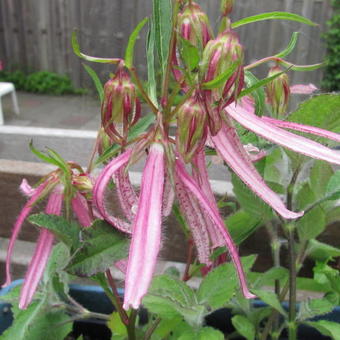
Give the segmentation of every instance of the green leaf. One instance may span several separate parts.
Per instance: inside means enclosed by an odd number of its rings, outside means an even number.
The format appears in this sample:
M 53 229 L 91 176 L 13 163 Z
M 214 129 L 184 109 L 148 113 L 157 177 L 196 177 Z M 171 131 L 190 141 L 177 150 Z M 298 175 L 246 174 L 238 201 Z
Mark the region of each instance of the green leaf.
M 283 58 L 289 55 L 294 49 L 296 45 L 300 32 L 293 32 L 291 39 L 289 43 L 285 49 L 279 53 L 274 56 L 278 58 Z
M 316 198 L 318 199 L 322 198 L 325 194 L 327 185 L 330 179 L 334 173 L 334 171 L 331 165 L 323 161 L 317 160 L 315 160 L 312 168 L 310 172 L 310 176 L 309 180 L 311 189 L 315 195 Z
M 130 36 L 128 42 L 125 52 L 125 64 L 127 68 L 131 68 L 133 65 L 134 54 L 134 50 L 135 44 L 141 30 L 144 26 L 148 20 L 148 18 L 145 18 L 141 21 L 140 21 Z
M 197 326 L 202 325 L 205 308 L 203 306 L 199 305 L 195 294 L 193 290 L 183 282 L 167 275 L 161 275 L 154 278 L 147 294 L 143 300 L 143 304 L 150 310 L 157 314 L 162 318 L 166 319 L 176 317 L 179 313 L 190 325 Z
M 198 66 L 200 59 L 199 52 L 197 47 L 193 45 L 187 40 L 178 36 L 180 39 L 180 51 L 181 57 L 188 69 L 191 71 L 198 67 Z
M 173 330 L 178 329 L 178 327 L 183 321 L 182 316 L 178 315 L 170 319 L 161 319 L 161 320 L 153 334 L 153 337 L 155 337 L 158 339 L 164 339 L 168 336 L 169 336 L 172 331 L 173 333 Z
M 71 40 L 73 51 L 77 56 L 85 60 L 92 62 L 105 63 L 116 64 L 122 61 L 121 60 L 120 58 L 100 58 L 86 55 L 80 51 L 80 47 L 77 38 L 77 32 L 75 31 L 73 31 Z
M 155 45 L 159 60 L 162 73 L 164 74 L 167 62 L 169 52 L 169 48 L 172 26 L 172 8 L 170 0 L 153 0 L 153 13 L 152 18 L 155 29 Z
M 232 319 L 232 323 L 235 328 L 239 334 L 248 340 L 254 340 L 255 338 L 255 327 L 251 321 L 246 317 L 242 315 L 235 315 Z
M 100 220 L 96 220 L 91 227 L 84 229 L 82 233 L 83 241 L 80 248 L 74 253 L 70 262 L 65 270 L 71 274 L 88 277 L 100 272 L 103 272 L 111 266 L 112 266 L 114 262 L 126 257 L 127 257 L 128 247 L 128 241 L 126 237 L 104 221 Z
M 148 127 L 153 123 L 155 119 L 155 115 L 152 113 L 150 113 L 140 119 L 139 120 L 135 125 L 131 127 L 129 132 L 128 141 L 130 141 L 137 137 L 147 130 Z M 118 144 L 113 144 L 113 145 L 106 149 L 103 153 L 96 161 L 96 165 L 103 163 L 113 156 L 118 152 L 119 148 Z
M 238 279 L 233 263 L 227 263 L 219 266 L 211 271 L 203 279 L 197 292 L 197 296 L 199 303 L 210 306 L 214 309 L 216 309 L 226 305 L 228 302 L 239 289 Z M 245 257 L 241 259 L 245 271 L 249 270 L 255 261 L 256 257 L 253 255 Z
M 334 303 L 333 303 L 326 298 L 321 298 L 323 299 L 311 299 L 306 301 L 302 301 L 300 304 L 299 312 L 297 318 L 301 321 L 320 315 L 324 315 L 331 312 L 334 308 L 335 307 Z
M 204 89 L 213 89 L 219 87 L 225 83 L 235 71 L 239 65 L 241 63 L 239 62 L 235 62 L 225 71 L 212 80 L 204 83 L 202 85 L 203 90 Z
M 58 239 L 69 247 L 74 249 L 79 246 L 79 234 L 81 229 L 77 223 L 73 222 L 69 222 L 64 218 L 60 216 L 44 214 L 45 213 L 41 213 L 32 215 L 28 218 L 29 222 L 33 223 L 39 227 L 45 228 L 51 231 Z
M 232 23 L 232 28 L 240 27 L 240 26 L 251 23 L 267 20 L 285 20 L 294 21 L 306 24 L 312 26 L 316 26 L 317 24 L 306 18 L 299 15 L 287 12 L 282 12 L 277 11 L 273 12 L 269 12 L 244 18 L 236 22 Z
M 27 340 L 47 340 L 64 339 L 72 329 L 72 323 L 69 322 L 65 323 L 65 321 L 69 320 L 69 316 L 61 310 L 53 309 L 46 305 L 44 300 L 38 301 L 40 302 L 35 301 L 30 304 L 27 309 L 18 311 L 11 327 L 4 332 L 1 337 L 2 340 L 24 339 Z
M 239 245 L 257 230 L 258 227 L 261 226 L 261 218 L 255 217 L 249 214 L 245 210 L 240 210 L 226 218 L 225 222 L 228 230 L 232 238 L 237 245 Z
M 90 67 L 90 66 L 83 63 L 84 64 L 82 64 L 86 71 L 90 76 L 94 83 L 100 99 L 100 102 L 103 102 L 104 96 L 104 91 L 103 86 L 99 78 L 94 69 Z
M 203 327 L 203 328 L 196 330 L 192 329 L 188 330 L 178 337 L 176 337 L 176 339 L 181 340 L 190 340 L 194 339 L 201 340 L 208 340 L 206 339 L 213 340 L 224 340 L 224 334 L 219 331 L 213 328 L 209 327 Z
M 288 69 L 287 69 L 283 71 L 275 74 L 274 75 L 260 80 L 251 86 L 241 91 L 241 92 L 238 97 L 238 98 L 242 98 L 242 97 L 247 95 L 269 83 L 273 80 L 278 77 L 284 73 L 288 71 Z
M 287 279 L 288 275 L 288 271 L 286 268 L 280 267 L 274 267 L 263 273 L 251 273 L 250 277 L 255 274 L 256 274 L 257 277 L 255 282 L 254 285 L 255 288 L 259 288 L 265 286 L 274 286 L 275 282 L 275 280 L 283 280 Z
M 255 101 L 255 114 L 262 116 L 265 106 L 265 92 L 263 88 L 264 87 L 259 87 L 251 93 L 251 94 Z M 258 83 L 259 79 L 249 71 L 245 71 L 245 81 L 248 88 Z
M 120 317 L 118 312 L 113 312 L 110 316 L 110 318 L 108 322 L 107 323 L 108 328 L 110 329 L 113 335 L 117 335 L 126 336 L 127 334 L 127 330 L 125 326 Z
M 334 258 L 335 257 L 340 257 L 340 248 L 337 248 L 327 244 L 320 242 L 316 240 L 313 239 L 309 241 L 307 253 L 308 253 L 309 257 L 322 262 L 326 262 Z
M 235 195 L 237 200 L 240 204 L 243 210 L 255 218 L 261 219 L 262 221 L 268 219 L 272 218 L 273 214 L 272 209 L 252 192 L 233 172 L 232 179 L 233 191 Z
M 340 324 L 338 323 L 325 320 L 319 320 L 321 321 L 311 322 L 306 322 L 304 323 L 318 330 L 323 335 L 332 337 L 333 340 L 339 340 L 340 338 Z
M 33 141 L 31 140 L 29 144 L 29 147 L 32 153 L 36 155 L 38 158 L 45 162 L 56 166 L 59 167 L 60 164 L 54 159 L 45 155 L 45 154 L 41 152 L 33 146 Z
M 286 316 L 287 313 L 286 312 L 283 308 L 276 294 L 272 292 L 263 290 L 257 290 L 253 289 L 252 292 L 260 299 L 265 303 L 267 304 L 276 310 L 283 315 Z
M 294 122 L 302 124 L 309 125 L 321 128 L 327 130 L 335 132 L 340 133 L 340 95 L 334 94 L 320 94 L 322 95 L 315 96 L 299 105 L 298 109 L 290 115 L 289 114 L 288 120 Z M 301 134 L 306 136 L 310 139 L 316 140 L 320 142 L 332 145 L 336 145 L 336 142 L 332 142 L 327 139 L 309 134 L 305 134 L 301 133 Z
M 326 191 L 326 195 L 330 198 L 327 198 L 331 200 L 336 200 L 340 199 L 340 170 L 337 170 L 330 179 L 327 185 Z
M 148 81 L 147 86 L 147 90 L 149 97 L 153 103 L 156 107 L 158 106 L 157 99 L 157 89 L 155 71 L 155 30 L 154 26 L 153 21 L 151 21 L 150 28 L 147 36 L 146 51 L 147 65 Z
M 309 211 L 299 219 L 296 223 L 298 233 L 300 240 L 304 240 L 306 241 L 316 237 L 324 231 L 326 227 L 326 218 L 324 210 L 318 206 Z

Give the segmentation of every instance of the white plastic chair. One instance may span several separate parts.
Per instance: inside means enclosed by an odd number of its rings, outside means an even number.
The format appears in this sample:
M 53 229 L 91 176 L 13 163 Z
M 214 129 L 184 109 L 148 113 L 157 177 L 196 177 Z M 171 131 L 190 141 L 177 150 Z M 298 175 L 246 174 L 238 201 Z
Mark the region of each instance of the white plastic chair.
M 2 104 L 1 100 L 2 96 L 7 94 L 11 93 L 12 97 L 13 107 L 14 111 L 18 116 L 20 113 L 17 98 L 15 90 L 14 84 L 9 82 L 0 82 L 0 125 L 3 125 L 4 123 L 4 119 L 3 115 Z

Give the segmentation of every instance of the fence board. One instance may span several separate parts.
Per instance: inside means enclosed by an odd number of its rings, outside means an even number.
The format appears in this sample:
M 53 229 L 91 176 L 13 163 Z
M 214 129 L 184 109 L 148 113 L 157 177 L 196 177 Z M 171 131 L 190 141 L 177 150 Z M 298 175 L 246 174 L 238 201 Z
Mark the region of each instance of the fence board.
M 129 35 L 140 20 L 151 13 L 151 0 L 49 0 L 0 0 L 0 58 L 9 69 L 22 69 L 26 71 L 47 70 L 69 75 L 76 86 L 91 87 L 91 81 L 83 69 L 80 60 L 74 56 L 70 46 L 71 31 L 76 27 L 79 31 L 79 39 L 83 51 L 89 54 L 108 57 L 122 56 Z M 263 12 L 278 10 L 288 11 L 304 15 L 319 23 L 320 27 L 313 27 L 291 22 L 268 21 L 244 26 L 237 29 L 246 51 L 246 61 L 249 62 L 272 54 L 283 49 L 289 41 L 293 31 L 301 31 L 299 46 L 288 58 L 291 62 L 306 63 L 315 63 L 324 59 L 325 47 L 319 36 L 325 29 L 325 23 L 331 16 L 330 0 L 237 0 L 232 16 L 233 20 Z M 217 29 L 216 23 L 219 13 L 219 0 L 199 1 L 211 19 L 213 27 Z M 291 73 L 293 82 L 313 82 L 320 85 L 322 70 L 309 73 Z M 145 48 L 142 41 L 146 31 L 145 29 L 141 39 L 136 46 L 136 64 L 141 73 L 145 75 Z M 113 70 L 112 65 L 92 65 L 104 81 Z M 264 76 L 269 68 L 261 66 L 257 71 L 259 76 Z

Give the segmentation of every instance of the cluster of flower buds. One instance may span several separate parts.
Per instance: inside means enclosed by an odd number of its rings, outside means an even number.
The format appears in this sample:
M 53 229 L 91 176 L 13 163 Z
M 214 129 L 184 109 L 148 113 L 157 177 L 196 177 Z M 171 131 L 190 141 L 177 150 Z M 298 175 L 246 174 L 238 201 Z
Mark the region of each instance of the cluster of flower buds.
M 116 143 L 123 144 L 126 140 L 129 128 L 136 123 L 140 116 L 141 110 L 140 102 L 137 96 L 135 86 L 132 82 L 128 73 L 124 69 L 122 65 L 119 65 L 116 73 L 104 86 L 104 98 L 101 109 L 102 126 L 106 134 Z
M 212 89 L 204 90 L 205 102 L 208 109 L 210 130 L 213 136 L 220 130 L 221 126 L 220 118 L 221 110 L 236 100 L 238 95 L 242 89 L 244 82 L 243 62 L 244 54 L 243 48 L 236 34 L 230 30 L 226 30 L 218 35 L 215 39 L 209 41 L 204 50 L 200 70 L 203 82 L 208 82 L 222 75 L 230 70 L 233 70 L 232 74 L 221 84 L 217 87 Z
M 284 115 L 287 111 L 287 109 L 289 102 L 290 92 L 289 79 L 287 73 L 283 73 L 277 77 L 268 84 L 266 88 L 267 92 L 267 97 L 270 104 L 272 108 L 273 113 L 276 117 Z M 282 70 L 279 66 L 275 66 L 270 69 L 268 76 L 270 77 L 282 72 Z
M 178 33 L 180 37 L 189 41 L 192 45 L 198 47 L 201 51 L 212 37 L 212 32 L 207 15 L 203 12 L 199 5 L 195 3 L 187 3 L 178 16 Z M 179 41 L 180 44 L 180 38 Z
M 207 134 L 207 114 L 201 97 L 198 91 L 182 105 L 177 114 L 177 139 L 176 137 L 177 148 L 185 162 L 190 162 L 195 154 L 204 147 Z

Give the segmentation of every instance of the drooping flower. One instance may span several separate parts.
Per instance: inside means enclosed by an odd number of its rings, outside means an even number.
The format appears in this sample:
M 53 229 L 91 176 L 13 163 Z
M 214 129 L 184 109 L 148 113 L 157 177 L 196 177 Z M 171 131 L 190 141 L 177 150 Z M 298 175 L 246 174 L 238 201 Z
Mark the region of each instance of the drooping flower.
M 126 274 L 124 302 L 123 307 L 127 310 L 131 307 L 136 309 L 140 306 L 141 300 L 147 291 L 154 271 L 161 242 L 161 228 L 163 192 L 165 175 L 164 156 L 164 147 L 159 143 L 153 143 L 150 148 L 143 174 L 137 212 L 132 227 L 132 237 Z

